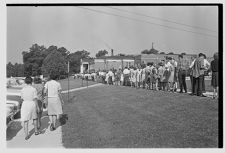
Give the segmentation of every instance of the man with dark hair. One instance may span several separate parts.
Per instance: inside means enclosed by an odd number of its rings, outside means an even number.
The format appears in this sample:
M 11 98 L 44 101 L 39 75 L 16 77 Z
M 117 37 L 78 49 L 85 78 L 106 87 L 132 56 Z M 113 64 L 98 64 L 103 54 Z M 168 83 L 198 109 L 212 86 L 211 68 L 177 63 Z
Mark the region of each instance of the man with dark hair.
M 178 79 L 180 87 L 180 93 L 183 93 L 183 88 L 186 94 L 187 93 L 186 78 L 186 67 L 187 65 L 184 59 L 183 60 L 183 55 L 179 55 L 178 58 L 178 63 L 177 67 L 178 73 Z
M 205 58 L 203 59 L 204 63 L 204 72 L 203 79 L 202 84 L 203 82 L 202 86 L 202 90 L 204 94 L 206 92 L 205 87 L 205 75 L 207 75 L 207 73 L 210 67 L 210 63 L 207 61 L 206 56 L 207 55 L 203 54 L 202 58 Z
M 129 85 L 129 83 L 130 71 L 126 66 L 123 72 L 124 76 L 124 85 L 127 86 Z
M 190 66 L 191 69 L 192 67 L 193 73 L 193 82 L 192 91 L 192 95 L 194 94 L 194 90 L 195 88 L 197 92 L 197 96 L 200 96 L 205 97 L 202 92 L 202 84 L 204 72 L 204 54 L 202 53 L 200 53 L 198 57 L 198 58 L 195 59 Z
M 53 72 L 51 72 L 49 76 L 50 78 L 50 79 L 54 80 L 58 79 L 58 75 L 57 75 Z

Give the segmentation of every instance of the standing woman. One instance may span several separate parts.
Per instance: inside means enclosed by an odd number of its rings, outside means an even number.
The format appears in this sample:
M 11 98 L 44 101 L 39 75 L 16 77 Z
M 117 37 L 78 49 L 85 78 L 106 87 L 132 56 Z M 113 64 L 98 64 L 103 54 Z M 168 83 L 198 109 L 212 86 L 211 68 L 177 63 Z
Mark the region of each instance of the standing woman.
M 37 113 L 37 126 L 38 130 L 40 129 L 41 125 L 41 120 L 43 108 L 43 94 L 44 84 L 43 86 L 41 78 L 34 78 L 34 82 L 33 86 L 37 91 L 37 108 L 38 106 L 40 111 Z
M 25 140 L 27 140 L 29 139 L 28 124 L 29 120 L 33 120 L 33 123 L 35 131 L 35 135 L 41 134 L 38 132 L 37 123 L 37 112 L 39 112 L 39 107 L 37 107 L 37 91 L 33 86 L 32 88 L 32 83 L 33 79 L 30 77 L 26 77 L 25 79 L 26 87 L 25 85 L 21 91 L 21 97 L 23 100 L 23 102 L 21 108 L 21 120 L 23 123 L 24 130 L 25 134 Z
M 58 76 L 52 73 L 53 74 L 50 74 L 50 81 L 46 82 L 45 86 L 43 87 L 45 88 L 44 91 L 47 95 L 47 105 L 48 113 L 50 121 L 50 130 L 53 131 L 56 129 L 56 121 L 57 117 L 59 120 L 60 115 L 64 114 L 63 113 L 62 110 L 62 106 L 64 103 L 61 94 L 61 87 L 60 83 L 56 81 L 57 77 Z
M 138 66 L 137 73 L 137 87 L 140 88 L 141 82 L 142 76 L 141 78 L 142 72 L 142 68 L 141 70 L 140 66 Z
M 169 83 L 170 91 L 174 92 L 175 87 L 174 89 L 175 80 L 174 82 L 175 70 L 175 66 L 173 61 L 169 62 L 171 63 L 169 68 L 170 74 L 169 81 L 168 79 Z
M 214 90 L 213 94 L 213 98 L 214 100 L 217 96 L 218 98 L 218 65 L 219 67 L 218 62 L 218 53 L 215 53 L 214 55 L 214 59 L 211 63 L 211 68 L 210 68 L 212 72 L 212 76 L 211 85 L 213 86 Z

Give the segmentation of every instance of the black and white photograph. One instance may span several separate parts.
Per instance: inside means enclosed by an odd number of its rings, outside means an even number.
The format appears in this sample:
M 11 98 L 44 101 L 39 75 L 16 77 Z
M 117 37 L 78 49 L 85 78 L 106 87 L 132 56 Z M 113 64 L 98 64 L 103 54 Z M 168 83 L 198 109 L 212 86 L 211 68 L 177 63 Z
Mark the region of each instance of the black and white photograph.
M 3 86 L 6 92 L 2 110 L 7 113 L 4 118 L 5 132 L 3 136 L 7 149 L 15 148 L 20 149 L 46 148 L 63 149 L 127 149 L 182 148 L 211 148 L 215 149 L 223 147 L 223 68 L 223 46 L 222 36 L 223 3 L 192 3 L 188 4 L 176 3 L 64 3 L 46 3 L 6 3 L 5 9 L 6 27 L 6 54 L 5 58 L 6 80 Z

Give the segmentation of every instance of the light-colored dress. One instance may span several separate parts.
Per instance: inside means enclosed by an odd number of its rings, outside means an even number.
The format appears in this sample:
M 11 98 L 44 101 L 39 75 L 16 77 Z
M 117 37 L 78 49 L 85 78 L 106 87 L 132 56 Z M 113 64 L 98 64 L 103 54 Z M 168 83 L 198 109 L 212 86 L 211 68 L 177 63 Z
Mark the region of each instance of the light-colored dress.
M 22 104 L 21 111 L 21 121 L 27 121 L 35 119 L 37 119 L 37 112 L 36 105 L 34 99 L 37 98 L 37 90 L 33 87 L 30 85 L 26 85 L 26 87 L 25 85 L 21 91 L 21 98 L 24 100 Z
M 144 67 L 142 70 L 142 79 L 141 80 L 142 82 L 146 81 L 146 69 Z
M 170 76 L 168 82 L 172 82 L 170 83 L 174 82 L 175 68 L 173 64 L 171 64 L 169 68 L 170 74 Z
M 54 80 L 53 80 L 46 82 L 46 83 L 44 87 L 47 89 L 48 101 L 48 108 L 47 106 L 48 111 L 48 115 L 57 115 L 57 116 L 63 113 L 62 110 L 62 106 L 61 101 L 59 96 L 59 92 L 61 89 L 61 84 Z
M 137 82 L 141 82 L 142 69 L 137 69 Z

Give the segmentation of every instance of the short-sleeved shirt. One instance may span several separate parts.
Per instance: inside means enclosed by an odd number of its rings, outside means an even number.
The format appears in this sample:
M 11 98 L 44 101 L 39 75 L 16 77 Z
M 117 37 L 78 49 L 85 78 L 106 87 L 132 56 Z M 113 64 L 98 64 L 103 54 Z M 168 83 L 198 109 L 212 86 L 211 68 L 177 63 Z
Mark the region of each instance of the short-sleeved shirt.
M 46 82 L 46 83 L 44 87 L 47 89 L 48 92 L 47 93 L 48 97 L 58 97 L 58 94 L 61 89 L 62 89 L 60 83 L 54 80 L 53 80 Z
M 37 95 L 39 100 L 41 100 L 42 99 L 42 95 L 43 89 L 44 88 L 43 84 L 33 84 L 33 86 L 37 91 Z
M 218 60 L 213 60 L 211 63 L 211 68 L 212 72 L 218 72 Z
M 126 69 L 124 69 L 123 74 L 130 74 L 130 70 Z
M 37 90 L 33 87 L 30 85 L 26 85 L 26 87 L 25 85 L 21 91 L 21 98 L 25 101 L 33 101 L 36 97 L 37 99 Z

